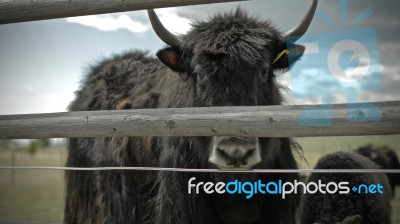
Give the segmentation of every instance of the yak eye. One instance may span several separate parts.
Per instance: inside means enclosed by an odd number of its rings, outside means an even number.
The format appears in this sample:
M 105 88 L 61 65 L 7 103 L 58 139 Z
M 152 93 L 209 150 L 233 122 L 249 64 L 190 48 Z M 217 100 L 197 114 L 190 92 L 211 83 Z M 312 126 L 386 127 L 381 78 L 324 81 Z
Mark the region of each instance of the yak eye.
M 264 67 L 261 71 L 261 75 L 264 77 L 266 77 L 268 75 L 269 69 L 265 68 Z
M 197 75 L 199 80 L 204 80 L 206 76 L 206 75 L 202 73 L 198 73 Z
M 204 52 L 204 56 L 209 60 L 214 61 L 218 61 L 225 58 L 227 55 L 226 53 L 222 52 L 217 53 L 211 52 Z

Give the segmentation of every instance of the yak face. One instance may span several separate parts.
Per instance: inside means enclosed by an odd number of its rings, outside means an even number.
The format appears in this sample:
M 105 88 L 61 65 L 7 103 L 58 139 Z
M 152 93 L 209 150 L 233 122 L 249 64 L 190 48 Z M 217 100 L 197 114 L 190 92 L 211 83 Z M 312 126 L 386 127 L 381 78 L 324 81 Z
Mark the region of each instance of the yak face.
M 317 6 L 317 0 L 313 0 L 312 4 L 305 16 L 297 26 L 282 35 L 267 21 L 263 21 L 249 16 L 239 8 L 233 13 L 214 16 L 205 22 L 199 21 L 193 23 L 192 30 L 181 36 L 176 36 L 168 31 L 161 23 L 153 10 L 147 10 L 153 27 L 158 36 L 171 47 L 160 50 L 157 55 L 161 62 L 173 70 L 185 76 L 193 88 L 193 93 L 191 106 L 204 107 L 227 106 L 242 106 L 275 105 L 281 104 L 281 97 L 275 81 L 274 70 L 284 70 L 289 68 L 287 44 L 285 38 L 291 36 L 301 37 L 308 28 L 311 22 Z M 225 168 L 229 167 L 250 168 L 261 161 L 260 139 L 253 137 L 213 137 L 209 155 L 209 161 L 219 167 Z M 291 46 L 296 48 L 296 59 L 300 58 L 304 50 L 303 46 Z
M 276 105 L 281 104 L 281 97 L 275 82 L 274 70 L 280 69 L 287 69 L 289 65 L 287 54 L 283 54 L 283 57 L 277 58 L 280 53 L 287 49 L 284 39 L 278 31 L 268 22 L 249 17 L 239 8 L 235 13 L 215 16 L 208 21 L 195 23 L 192 30 L 181 38 L 182 42 L 179 47 L 169 47 L 161 50 L 156 54 L 162 62 L 173 70 L 183 75 L 193 83 L 194 93 L 192 105 L 200 107 Z M 213 137 L 208 160 L 219 168 L 235 167 L 240 168 L 250 168 L 261 161 L 260 143 L 257 137 Z
M 210 21 L 194 24 L 194 29 L 184 36 L 182 48 L 177 54 L 181 56 L 185 69 L 186 74 L 195 82 L 194 106 L 252 106 L 268 104 L 263 92 L 268 86 L 262 86 L 261 83 L 273 82 L 273 76 L 271 61 L 276 52 L 285 46 L 279 33 L 266 22 L 261 22 L 249 17 L 241 10 L 237 10 L 234 14 L 214 17 Z M 252 137 L 213 137 L 209 151 L 209 162 L 220 168 L 249 168 L 261 162 L 261 152 L 258 138 Z M 271 104 L 280 104 L 280 99 L 274 98 L 276 102 Z M 274 96 L 280 93 L 273 93 Z

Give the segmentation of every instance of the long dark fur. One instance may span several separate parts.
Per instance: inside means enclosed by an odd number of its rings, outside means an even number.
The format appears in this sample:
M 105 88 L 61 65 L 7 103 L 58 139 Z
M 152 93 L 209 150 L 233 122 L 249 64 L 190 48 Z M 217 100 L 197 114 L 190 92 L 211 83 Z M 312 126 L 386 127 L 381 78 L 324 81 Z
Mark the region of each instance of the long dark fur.
M 70 106 L 71 111 L 92 110 L 108 110 L 142 108 L 196 107 L 243 105 L 280 105 L 282 100 L 273 70 L 288 69 L 288 60 L 271 65 L 273 58 L 286 47 L 281 34 L 267 22 L 248 17 L 241 9 L 233 13 L 215 16 L 207 22 L 197 22 L 193 24 L 193 30 L 183 36 L 184 46 L 178 50 L 182 55 L 185 72 L 174 72 L 157 60 L 137 51 L 106 60 L 94 67 L 78 92 L 76 100 Z M 213 195 L 195 195 L 187 193 L 187 182 L 190 177 L 197 177 L 197 181 L 216 181 L 238 179 L 243 181 L 259 179 L 272 181 L 276 180 L 291 181 L 298 178 L 298 174 L 219 174 L 197 173 L 109 171 L 86 172 L 67 171 L 67 188 L 65 218 L 65 223 L 154 223 L 167 224 L 260 223 L 295 223 L 298 200 L 297 196 L 290 196 L 284 200 L 277 196 L 255 196 L 248 201 L 241 196 Z M 76 138 L 70 140 L 69 153 L 67 166 L 88 167 L 105 166 L 149 166 L 199 168 L 215 168 L 208 161 L 208 152 L 211 141 L 211 137 L 136 137 L 116 138 Z M 292 152 L 297 150 L 293 141 L 287 138 L 259 138 L 262 150 L 263 161 L 254 168 L 296 169 L 297 165 Z
M 389 224 L 391 215 L 391 204 L 390 206 L 391 190 L 386 175 L 382 173 L 314 173 L 310 176 L 309 181 L 326 183 L 333 182 L 338 183 L 344 181 L 349 182 L 349 187 L 357 186 L 361 184 L 381 184 L 384 190 L 384 194 L 360 194 L 354 193 L 351 189 L 349 194 L 323 194 L 318 192 L 314 194 L 305 194 L 302 201 L 301 210 L 301 224 L 322 223 L 320 224 L 340 223 L 349 216 L 361 215 L 361 224 L 375 224 L 373 223 Z M 356 153 L 340 152 L 337 152 L 327 155 L 321 158 L 313 169 L 379 169 L 379 166 L 370 160 Z
M 356 152 L 370 159 L 380 166 L 383 169 L 400 169 L 400 163 L 397 155 L 394 149 L 391 148 L 387 146 L 379 147 L 374 147 L 371 145 L 367 145 L 357 149 Z M 387 173 L 388 179 L 394 196 L 396 186 L 400 185 L 400 174 L 398 173 Z

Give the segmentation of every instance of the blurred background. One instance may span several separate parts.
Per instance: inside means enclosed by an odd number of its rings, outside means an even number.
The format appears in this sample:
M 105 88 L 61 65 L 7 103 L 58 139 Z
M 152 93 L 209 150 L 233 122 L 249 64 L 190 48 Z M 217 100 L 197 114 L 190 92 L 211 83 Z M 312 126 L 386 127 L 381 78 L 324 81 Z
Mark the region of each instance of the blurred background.
M 153 56 L 164 45 L 151 28 L 146 11 L 133 11 L 135 12 L 107 14 L 0 25 L 0 115 L 15 114 L 65 112 L 89 67 L 106 58 L 116 54 L 134 49 L 147 50 Z M 307 34 L 316 35 L 371 27 L 375 29 L 379 60 L 370 62 L 373 67 L 378 68 L 381 85 L 373 89 L 365 89 L 362 85 L 347 87 L 357 93 L 357 102 L 389 101 L 400 100 L 400 66 L 398 62 L 400 57 L 400 15 L 397 10 L 400 3 L 396 0 L 348 0 L 333 0 L 319 2 L 317 14 Z M 63 215 L 64 171 L 34 170 L 0 170 L 0 220 L 29 221 L 52 223 L 61 223 Z M 164 25 L 171 31 L 178 34 L 185 34 L 190 28 L 190 22 L 194 20 L 203 20 L 216 13 L 231 11 L 239 6 L 243 8 L 251 15 L 265 19 L 269 19 L 283 32 L 295 25 L 308 7 L 310 0 L 254 0 L 246 2 L 214 4 L 160 9 L 156 11 Z M 66 139 L 40 139 L 36 140 L 0 140 L 0 166 L 65 166 L 66 153 Z M 390 136 L 330 137 L 301 138 L 297 139 L 303 148 L 304 157 L 308 162 L 299 157 L 299 162 L 303 168 L 311 168 L 321 155 L 337 150 L 351 150 L 370 144 L 378 147 L 387 145 L 392 148 L 400 155 L 400 135 Z M 312 59 L 306 58 L 299 62 L 308 73 L 300 79 L 294 80 L 290 73 L 279 74 L 279 81 L 289 90 L 284 92 L 287 104 L 319 104 L 325 102 L 318 94 L 325 89 L 332 88 L 331 82 L 324 80 L 310 82 L 311 78 L 320 72 L 313 64 Z M 292 84 L 306 86 L 312 97 L 299 94 L 292 95 Z M 332 103 L 347 103 L 346 91 L 332 95 Z M 393 200 L 394 212 L 400 208 L 400 191 Z M 400 214 L 394 213 L 393 223 L 400 223 Z M 360 66 L 365 61 L 361 56 L 359 62 Z M 346 3 L 345 11 L 340 5 Z

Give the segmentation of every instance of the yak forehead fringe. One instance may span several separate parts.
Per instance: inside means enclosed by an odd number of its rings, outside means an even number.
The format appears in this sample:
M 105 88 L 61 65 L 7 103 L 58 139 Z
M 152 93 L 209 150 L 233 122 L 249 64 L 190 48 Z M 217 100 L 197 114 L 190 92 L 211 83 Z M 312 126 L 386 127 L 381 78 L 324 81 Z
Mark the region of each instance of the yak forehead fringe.
M 214 15 L 206 21 L 196 21 L 192 22 L 192 30 L 183 36 L 183 48 L 185 53 L 193 53 L 192 65 L 196 65 L 199 57 L 206 55 L 224 55 L 229 57 L 232 62 L 236 62 L 245 63 L 251 65 L 262 60 L 270 61 L 270 55 L 265 52 L 274 52 L 276 48 L 282 46 L 283 42 L 277 44 L 276 40 L 282 40 L 281 34 L 273 27 L 269 21 L 263 21 L 258 18 L 252 17 L 240 8 L 233 12 Z

